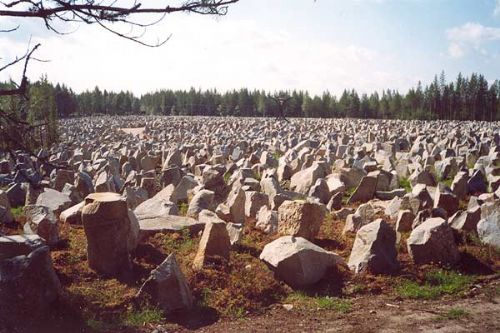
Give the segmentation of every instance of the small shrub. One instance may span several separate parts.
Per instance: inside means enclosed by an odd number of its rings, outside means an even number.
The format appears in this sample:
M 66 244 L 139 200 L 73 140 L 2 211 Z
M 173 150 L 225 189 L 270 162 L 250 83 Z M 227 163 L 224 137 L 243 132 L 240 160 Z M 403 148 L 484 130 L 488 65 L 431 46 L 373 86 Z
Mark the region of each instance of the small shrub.
M 189 205 L 185 202 L 180 202 L 178 205 L 178 209 L 180 217 L 181 216 L 186 216 L 188 211 Z
M 412 187 L 410 182 L 408 178 L 402 178 L 399 180 L 399 184 L 400 188 L 404 188 L 407 193 L 411 192 L 412 191 Z

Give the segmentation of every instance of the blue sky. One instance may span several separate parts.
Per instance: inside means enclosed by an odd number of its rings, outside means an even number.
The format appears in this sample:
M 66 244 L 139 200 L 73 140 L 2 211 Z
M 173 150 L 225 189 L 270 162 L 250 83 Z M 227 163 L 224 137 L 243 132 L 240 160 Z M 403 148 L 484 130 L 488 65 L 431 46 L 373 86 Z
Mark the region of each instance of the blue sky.
M 78 91 L 92 88 L 96 85 L 109 90 L 130 90 L 138 94 L 162 88 L 186 89 L 192 86 L 203 89 L 215 88 L 222 90 L 245 87 L 270 90 L 285 89 L 302 89 L 317 93 L 327 90 L 339 95 L 344 88 L 367 92 L 389 88 L 405 91 L 419 81 L 427 83 L 443 69 L 451 80 L 460 72 L 467 75 L 473 72 L 483 73 L 490 82 L 500 77 L 500 0 L 242 0 L 231 8 L 227 16 L 217 19 L 192 15 L 173 15 L 146 34 L 151 40 L 172 34 L 171 40 L 161 48 L 149 49 L 115 37 L 95 27 L 81 26 L 72 34 L 61 37 L 46 31 L 40 23 L 22 21 L 22 28 L 14 34 L 0 34 L 0 61 L 5 61 L 23 52 L 31 35 L 32 42 L 42 42 L 38 57 L 49 59 L 50 63 L 34 63 L 29 72 L 33 79 L 45 72 L 52 81 L 64 82 Z M 4 28 L 19 21 L 0 18 L 0 27 Z M 0 79 L 18 76 L 18 70 L 0 74 Z

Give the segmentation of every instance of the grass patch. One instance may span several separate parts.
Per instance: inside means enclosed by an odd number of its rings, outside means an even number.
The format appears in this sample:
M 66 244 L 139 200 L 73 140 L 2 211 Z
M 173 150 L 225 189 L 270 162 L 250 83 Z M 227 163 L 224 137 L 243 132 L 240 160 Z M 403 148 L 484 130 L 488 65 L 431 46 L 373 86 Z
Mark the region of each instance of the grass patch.
M 462 318 L 469 316 L 469 314 L 466 310 L 459 308 L 452 308 L 444 315 L 446 319 L 454 320 Z
M 15 220 L 17 221 L 23 216 L 24 216 L 23 206 L 18 207 L 12 208 L 11 207 L 11 212 Z
M 400 188 L 404 188 L 407 193 L 410 193 L 412 191 L 412 187 L 410 182 L 408 178 L 402 178 L 400 179 L 399 180 L 399 186 Z
M 469 317 L 470 313 L 463 309 L 459 308 L 452 308 L 446 312 L 442 314 L 440 314 L 433 319 L 434 321 L 455 320 L 463 319 Z
M 417 299 L 436 299 L 446 294 L 449 295 L 458 295 L 465 291 L 473 281 L 473 277 L 462 275 L 452 271 L 437 270 L 426 273 L 425 275 L 423 283 L 419 283 L 412 281 L 403 281 L 396 289 L 397 294 L 404 298 Z
M 356 189 L 356 187 L 349 187 L 351 188 L 346 188 L 345 193 L 344 191 L 342 201 L 343 205 L 347 205 L 349 199 L 355 191 Z
M 283 155 L 283 153 L 279 152 L 280 151 L 276 151 L 272 153 L 272 157 L 276 160 L 278 161 L 280 157 L 281 158 Z
M 175 253 L 180 255 L 189 253 L 190 252 L 195 252 L 197 249 L 197 240 L 193 239 L 188 228 L 184 228 L 179 235 L 179 233 L 175 233 L 170 236 L 172 237 L 165 237 L 164 242 L 164 246 L 168 253 Z
M 334 310 L 340 313 L 347 313 L 351 311 L 352 307 L 352 303 L 348 300 L 327 296 L 310 296 L 302 292 L 294 292 L 289 294 L 285 301 L 287 303 L 293 304 L 295 307 L 304 309 L 313 310 L 317 309 L 324 310 Z
M 162 311 L 158 309 L 154 308 L 149 308 L 151 309 L 133 310 L 129 311 L 125 314 L 123 319 L 124 323 L 128 326 L 143 326 L 146 324 L 155 324 L 159 323 L 164 319 Z
M 451 184 L 452 186 L 453 179 L 442 179 L 441 182 L 442 183 L 449 188 L 451 188 Z
M 229 181 L 232 175 L 233 174 L 228 172 L 226 173 L 225 173 L 223 177 L 224 179 L 224 181 L 226 185 L 229 184 Z
M 181 216 L 186 216 L 188 211 L 189 206 L 188 203 L 184 202 L 180 202 L 179 204 L 178 202 L 178 214 Z

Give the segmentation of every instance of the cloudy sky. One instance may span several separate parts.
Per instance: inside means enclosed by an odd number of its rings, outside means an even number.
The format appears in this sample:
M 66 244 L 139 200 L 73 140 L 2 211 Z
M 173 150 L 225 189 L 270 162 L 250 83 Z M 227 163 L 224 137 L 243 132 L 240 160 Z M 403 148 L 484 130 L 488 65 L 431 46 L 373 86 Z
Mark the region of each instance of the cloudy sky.
M 161 48 L 147 48 L 119 38 L 93 26 L 65 27 L 69 35 L 59 36 L 46 30 L 41 22 L 0 18 L 0 30 L 21 24 L 21 28 L 14 33 L 0 34 L 0 65 L 25 51 L 29 40 L 43 44 L 36 56 L 51 62 L 31 64 L 28 77 L 35 79 L 46 73 L 50 81 L 65 83 L 77 91 L 99 87 L 110 90 L 129 90 L 139 94 L 163 88 L 181 89 L 196 88 L 225 90 L 244 87 L 270 90 L 285 89 L 304 89 L 316 94 L 326 90 L 338 94 L 345 88 L 354 88 L 364 93 L 389 88 L 405 91 L 420 80 L 426 84 L 443 69 L 451 80 L 460 72 L 467 75 L 473 72 L 482 73 L 490 81 L 500 78 L 500 0 L 242 0 L 231 7 L 227 16 L 218 18 L 179 14 L 170 15 L 159 25 L 147 32 L 146 41 L 171 35 L 171 39 Z M 19 78 L 19 67 L 7 72 L 0 73 L 0 80 Z

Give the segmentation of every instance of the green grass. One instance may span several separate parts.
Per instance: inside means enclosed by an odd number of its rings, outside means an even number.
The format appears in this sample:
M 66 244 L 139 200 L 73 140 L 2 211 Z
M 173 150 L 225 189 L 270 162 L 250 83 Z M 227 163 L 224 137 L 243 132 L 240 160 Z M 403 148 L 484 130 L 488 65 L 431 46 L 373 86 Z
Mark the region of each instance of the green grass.
M 190 230 L 188 228 L 184 228 L 181 232 L 180 236 L 176 237 L 171 237 L 165 238 L 165 247 L 179 254 L 185 254 L 191 251 L 194 251 L 197 246 L 197 241 L 192 238 L 190 234 Z
M 145 324 L 152 324 L 161 322 L 163 319 L 163 314 L 161 310 L 155 308 L 151 309 L 136 310 L 128 311 L 124 316 L 124 323 L 128 326 L 142 326 Z
M 459 308 L 451 308 L 451 309 L 444 313 L 440 314 L 434 318 L 432 319 L 435 321 L 440 322 L 438 321 L 453 320 L 457 320 L 466 318 L 470 316 L 470 313 L 463 309 Z
M 223 177 L 224 179 L 224 181 L 226 185 L 228 184 L 230 179 L 232 175 L 232 173 L 225 173 Z
M 344 191 L 342 201 L 343 205 L 347 205 L 349 199 L 355 191 L 356 189 L 356 187 L 349 187 L 351 188 L 346 188 L 345 193 Z
M 292 304 L 296 307 L 314 310 L 314 309 L 329 310 L 334 310 L 340 313 L 346 313 L 350 312 L 352 307 L 352 303 L 348 300 L 327 296 L 310 296 L 302 292 L 293 292 L 286 298 L 285 302 Z
M 441 182 L 442 183 L 448 187 L 448 188 L 452 188 L 451 187 L 453 180 L 451 179 L 442 179 Z
M 469 314 L 466 310 L 459 308 L 451 308 L 444 316 L 448 319 L 452 320 L 453 319 L 458 319 L 469 316 Z
M 473 281 L 473 277 L 462 275 L 452 271 L 436 270 L 427 273 L 422 284 L 412 281 L 405 281 L 396 287 L 396 291 L 401 297 L 413 299 L 436 299 L 444 295 L 458 295 L 462 293 L 470 286 Z
M 283 153 L 276 151 L 273 154 L 272 152 L 272 157 L 276 160 L 278 161 L 281 156 L 282 158 L 283 154 Z
M 24 213 L 23 208 L 25 207 L 19 206 L 21 207 L 11 208 L 11 212 L 13 216 L 16 221 L 22 216 L 24 216 Z
M 407 193 L 410 193 L 412 191 L 412 187 L 410 182 L 408 178 L 401 178 L 399 181 L 399 186 L 400 188 L 404 188 Z

